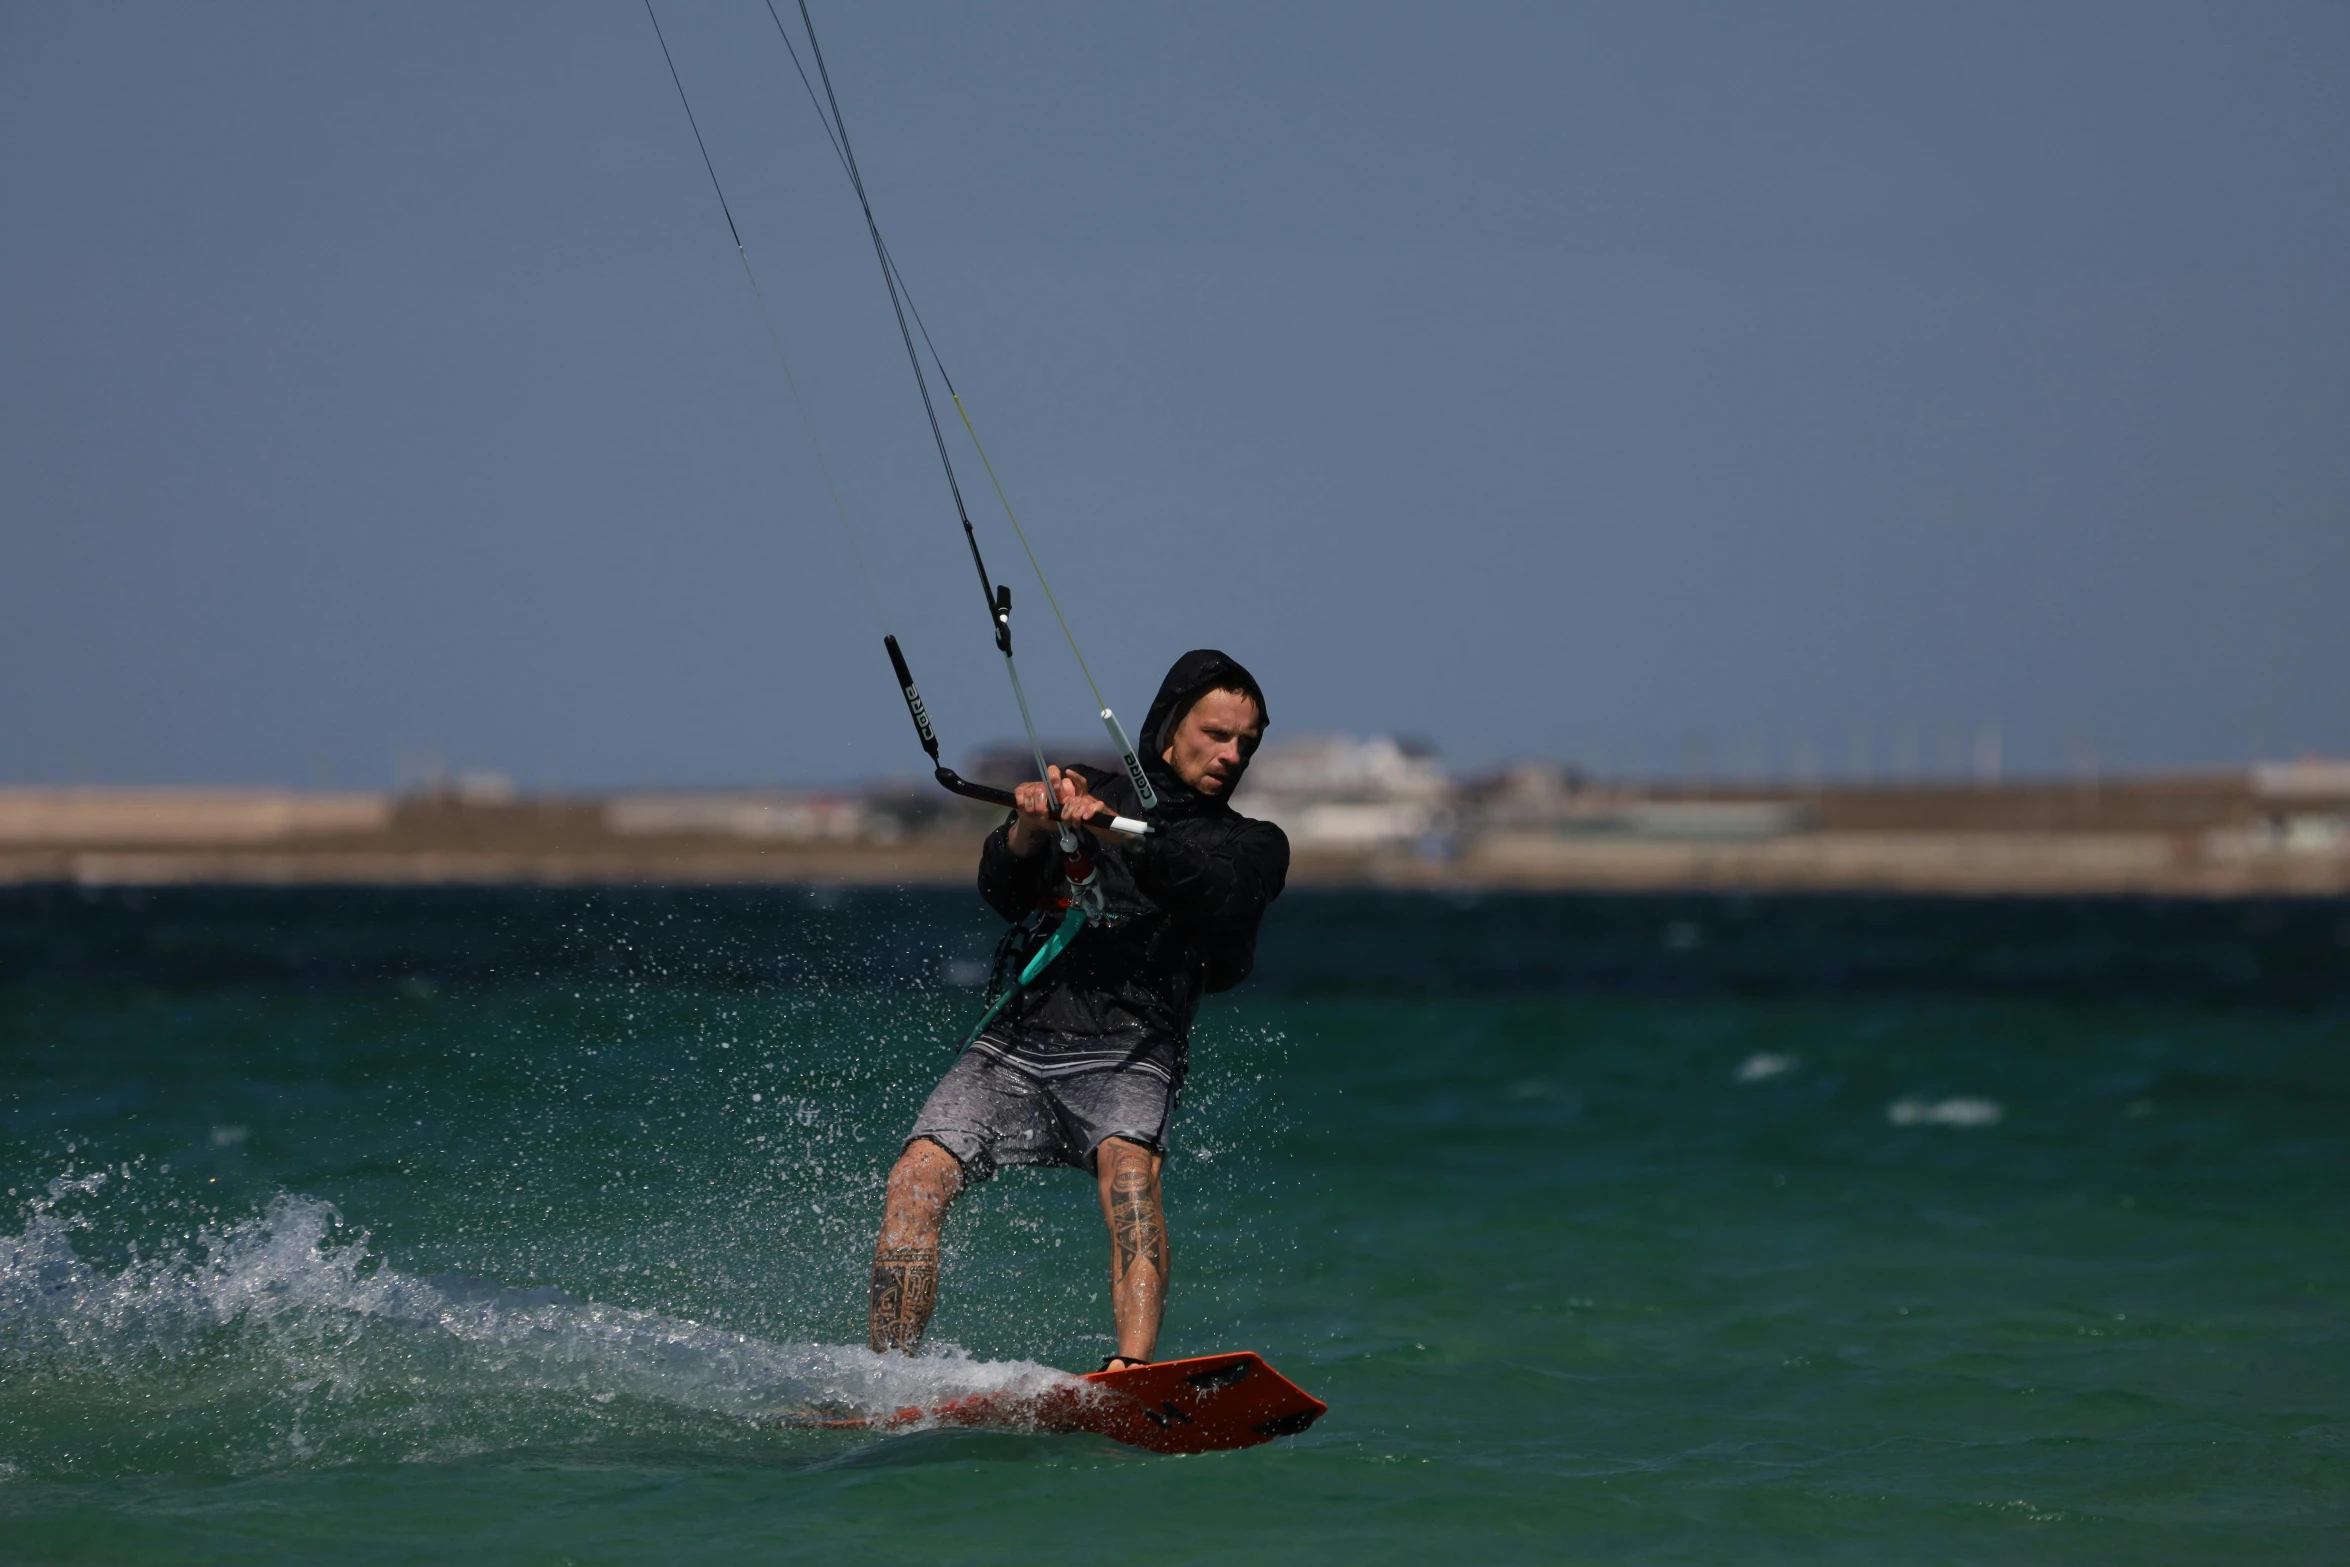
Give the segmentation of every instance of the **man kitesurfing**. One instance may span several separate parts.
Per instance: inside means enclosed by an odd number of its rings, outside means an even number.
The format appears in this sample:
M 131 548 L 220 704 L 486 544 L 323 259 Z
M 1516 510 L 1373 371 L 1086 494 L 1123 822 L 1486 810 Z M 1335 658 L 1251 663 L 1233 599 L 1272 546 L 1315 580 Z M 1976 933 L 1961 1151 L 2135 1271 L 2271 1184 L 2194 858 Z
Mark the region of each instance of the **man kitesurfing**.
M 1141 756 L 1157 801 L 1149 834 L 1136 838 L 1087 825 L 1101 903 L 1062 953 L 982 1027 L 921 1108 L 891 1175 L 871 1272 L 868 1343 L 875 1352 L 915 1353 L 937 1300 L 942 1220 L 959 1192 L 1007 1165 L 1070 1165 L 1093 1172 L 1109 1233 L 1115 1344 L 1102 1369 L 1147 1364 L 1156 1344 L 1171 1268 L 1159 1186 L 1169 1122 L 1184 1077 L 1190 1026 L 1202 995 L 1235 987 L 1251 972 L 1260 917 L 1284 887 L 1290 850 L 1278 826 L 1239 815 L 1228 802 L 1267 726 L 1266 700 L 1252 674 L 1220 651 L 1187 652 L 1168 673 L 1143 723 Z M 1061 826 L 1142 815 L 1143 807 L 1124 772 L 1055 766 L 1015 791 L 1016 808 L 982 848 L 977 887 L 994 910 L 1016 923 L 997 968 L 1017 967 L 1046 936 L 1074 889 L 1053 847 Z
M 943 1216 L 961 1190 L 1006 1165 L 1071 1165 L 1094 1172 L 1110 1237 L 1115 1350 L 1093 1375 L 1026 1401 L 988 1396 L 825 1423 L 881 1428 L 929 1422 L 1091 1431 L 1158 1452 L 1192 1452 L 1250 1445 L 1303 1431 L 1327 1408 L 1248 1351 L 1152 1363 L 1171 1269 L 1159 1187 L 1169 1121 L 1183 1080 L 1190 1028 L 1201 996 L 1237 985 L 1250 973 L 1259 921 L 1288 874 L 1288 841 L 1275 825 L 1242 817 L 1229 804 L 1268 723 L 1264 693 L 1245 667 L 1218 651 L 1194 650 L 1175 663 L 1148 712 L 1137 748 L 1104 699 L 880 232 L 806 1 L 797 7 L 815 78 L 772 0 L 765 5 L 857 198 L 1039 777 L 1010 793 L 963 779 L 942 762 L 938 736 L 869 575 L 866 582 L 901 696 L 940 785 L 1012 810 L 982 850 L 979 891 L 1013 926 L 997 954 L 994 1000 L 918 1116 L 891 1175 L 870 1277 L 868 1345 L 876 1354 L 914 1354 L 936 1304 Z M 1122 771 L 1048 765 L 1012 650 L 1011 590 L 988 573 L 916 343 L 916 328 L 1086 679 Z M 646 13 L 747 280 L 861 573 L 864 565 L 782 341 L 651 0 Z

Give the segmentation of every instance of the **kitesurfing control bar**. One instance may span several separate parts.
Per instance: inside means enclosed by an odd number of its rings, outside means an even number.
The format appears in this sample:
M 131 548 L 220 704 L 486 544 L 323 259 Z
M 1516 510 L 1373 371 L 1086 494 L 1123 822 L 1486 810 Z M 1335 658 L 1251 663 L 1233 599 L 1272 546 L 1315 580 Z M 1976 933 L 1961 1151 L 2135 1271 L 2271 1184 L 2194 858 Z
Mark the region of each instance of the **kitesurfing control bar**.
M 885 648 L 922 747 L 934 765 L 934 778 L 941 786 L 960 796 L 1017 810 L 1018 806 L 1013 792 L 966 780 L 941 762 L 938 740 L 906 660 L 894 635 L 885 635 Z M 1092 824 L 1104 825 L 1121 834 L 1139 837 L 1149 834 L 1149 823 L 1113 814 L 1105 824 L 1097 816 Z M 1058 814 L 1057 801 L 1051 808 L 1054 815 Z

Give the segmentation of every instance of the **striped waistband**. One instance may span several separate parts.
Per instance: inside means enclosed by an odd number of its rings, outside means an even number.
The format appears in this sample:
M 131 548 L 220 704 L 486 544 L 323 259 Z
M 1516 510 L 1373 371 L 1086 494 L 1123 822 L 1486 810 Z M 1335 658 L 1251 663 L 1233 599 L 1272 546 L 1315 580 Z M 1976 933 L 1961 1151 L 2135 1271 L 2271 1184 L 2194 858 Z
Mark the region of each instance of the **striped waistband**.
M 1137 1071 L 1173 1083 L 1179 1047 L 1165 1040 L 1124 1040 L 1093 1047 L 1042 1047 L 984 1032 L 969 1048 L 1031 1077 L 1048 1078 L 1117 1070 Z

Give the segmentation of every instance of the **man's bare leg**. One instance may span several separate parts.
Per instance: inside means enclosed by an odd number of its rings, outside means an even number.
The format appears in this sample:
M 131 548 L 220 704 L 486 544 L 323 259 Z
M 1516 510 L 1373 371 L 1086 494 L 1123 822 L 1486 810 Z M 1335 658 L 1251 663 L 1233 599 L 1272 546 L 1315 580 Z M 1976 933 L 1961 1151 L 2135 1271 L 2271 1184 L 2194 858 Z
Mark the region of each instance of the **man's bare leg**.
M 1096 1156 L 1100 1200 L 1111 1238 L 1111 1281 L 1118 1359 L 1146 1361 L 1154 1349 L 1163 1314 L 1171 1267 L 1159 1177 L 1161 1156 L 1122 1138 L 1110 1138 L 1101 1143 Z
M 962 1173 L 956 1158 L 939 1144 L 924 1136 L 910 1143 L 889 1175 L 885 1212 L 872 1263 L 869 1305 L 869 1347 L 877 1353 L 893 1350 L 909 1355 L 915 1353 L 934 1308 L 938 1289 L 940 1240 L 945 1212 L 962 1188 Z

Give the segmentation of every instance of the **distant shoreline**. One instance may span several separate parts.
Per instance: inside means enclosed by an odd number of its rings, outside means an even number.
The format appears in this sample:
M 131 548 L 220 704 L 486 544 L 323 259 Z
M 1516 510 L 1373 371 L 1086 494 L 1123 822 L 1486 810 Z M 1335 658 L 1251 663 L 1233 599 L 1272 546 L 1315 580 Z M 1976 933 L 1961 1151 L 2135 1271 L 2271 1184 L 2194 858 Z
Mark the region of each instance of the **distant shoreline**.
M 2251 896 L 2350 896 L 2350 790 L 2335 799 L 2330 772 L 2315 789 L 2265 787 L 2255 775 L 2211 775 L 2104 782 L 1722 790 L 1587 790 L 1538 815 L 1466 799 L 1438 835 L 1368 847 L 1318 846 L 1298 829 L 1293 884 L 1437 890 L 1864 892 L 1893 894 Z M 992 813 L 926 794 L 719 791 L 603 797 L 468 798 L 453 791 L 404 796 L 259 790 L 0 789 L 0 884 L 320 886 L 809 884 L 851 886 L 968 886 Z

